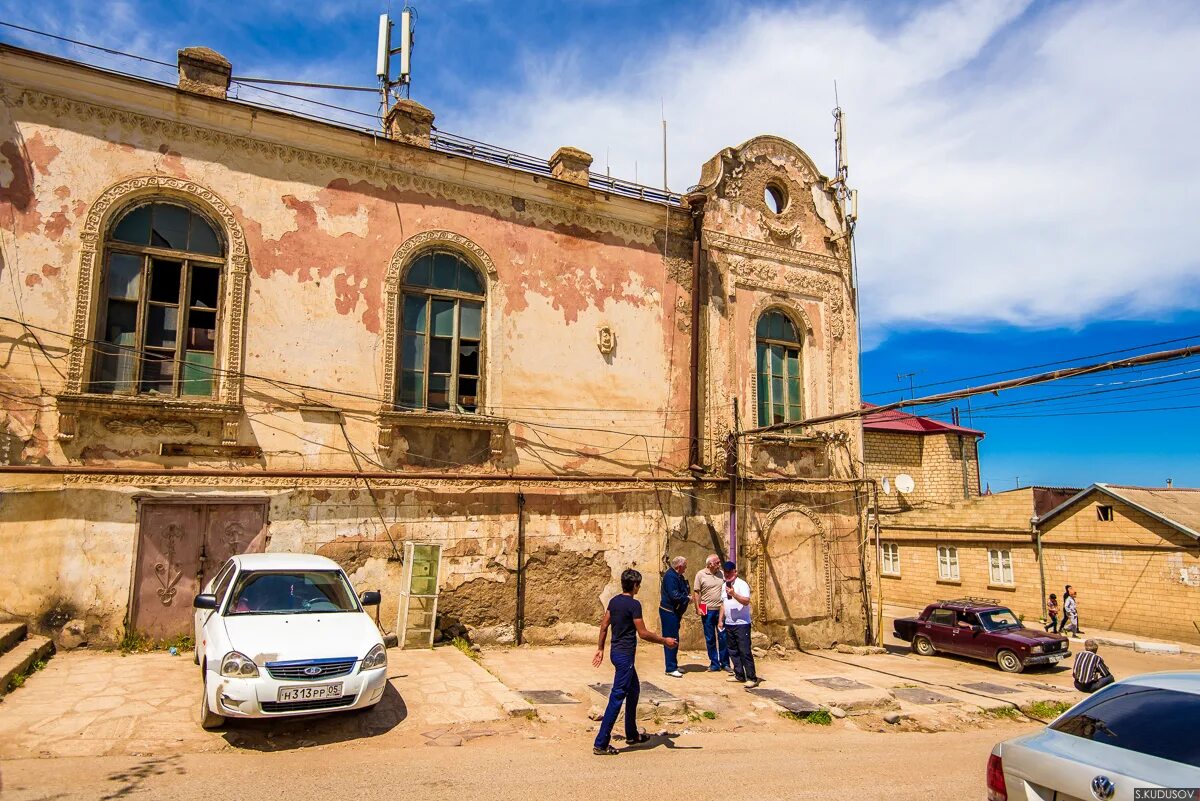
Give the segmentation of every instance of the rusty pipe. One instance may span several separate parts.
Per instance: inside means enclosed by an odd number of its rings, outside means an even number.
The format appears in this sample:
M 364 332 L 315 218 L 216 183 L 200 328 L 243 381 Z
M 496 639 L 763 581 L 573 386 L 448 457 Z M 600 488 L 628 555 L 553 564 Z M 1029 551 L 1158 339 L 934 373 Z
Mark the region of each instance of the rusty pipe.
M 691 287 L 689 375 L 689 469 L 702 470 L 699 436 L 700 420 L 699 359 L 700 340 L 701 260 L 701 250 L 703 223 L 703 209 L 708 196 L 698 193 L 686 197 L 691 212 L 693 232 L 692 255 L 692 278 Z

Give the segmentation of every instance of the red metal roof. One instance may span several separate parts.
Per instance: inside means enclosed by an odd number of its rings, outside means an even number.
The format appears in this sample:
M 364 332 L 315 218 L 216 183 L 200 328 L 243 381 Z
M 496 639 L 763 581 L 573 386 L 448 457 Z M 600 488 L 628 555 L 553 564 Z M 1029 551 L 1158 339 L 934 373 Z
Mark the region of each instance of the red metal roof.
M 889 410 L 867 414 L 862 419 L 864 431 L 873 431 L 924 435 L 933 434 L 957 434 L 982 438 L 986 435 L 981 431 L 938 421 L 931 418 L 912 415 L 899 410 Z M 875 409 L 877 405 L 863 402 L 862 409 Z

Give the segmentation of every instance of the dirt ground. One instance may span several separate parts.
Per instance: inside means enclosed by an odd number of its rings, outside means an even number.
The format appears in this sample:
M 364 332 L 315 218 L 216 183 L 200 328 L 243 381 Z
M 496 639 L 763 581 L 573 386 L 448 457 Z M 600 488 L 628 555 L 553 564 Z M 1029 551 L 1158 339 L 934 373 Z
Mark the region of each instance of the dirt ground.
M 684 678 L 664 676 L 661 648 L 639 647 L 638 668 L 642 681 L 665 691 L 664 699 L 641 706 L 641 725 L 655 736 L 650 743 L 608 758 L 591 755 L 591 744 L 611 667 L 591 668 L 589 646 L 488 649 L 474 659 L 453 648 L 389 652 L 390 689 L 379 707 L 367 713 L 231 723 L 219 732 L 202 732 L 193 717 L 200 679 L 189 655 L 144 654 L 131 656 L 83 650 L 59 655 L 0 704 L 0 801 L 142 798 L 328 799 L 337 798 L 527 798 L 595 799 L 598 792 L 667 799 L 736 795 L 739 799 L 852 797 L 871 799 L 982 798 L 986 759 L 994 743 L 1040 727 L 1028 718 L 995 710 L 1041 701 L 1076 702 L 1067 666 L 1012 676 L 988 664 L 949 657 L 918 657 L 891 641 L 887 653 L 866 655 L 830 652 L 771 654 L 760 660 L 764 688 L 785 696 L 753 695 L 721 673 L 708 673 L 701 653 L 681 653 Z M 1144 654 L 1108 647 L 1103 652 L 1118 677 L 1158 670 L 1200 670 L 1200 656 Z M 823 725 L 787 715 L 785 705 L 797 701 L 846 713 Z M 913 759 L 917 754 L 937 754 L 936 770 Z M 529 690 L 559 695 L 555 704 Z

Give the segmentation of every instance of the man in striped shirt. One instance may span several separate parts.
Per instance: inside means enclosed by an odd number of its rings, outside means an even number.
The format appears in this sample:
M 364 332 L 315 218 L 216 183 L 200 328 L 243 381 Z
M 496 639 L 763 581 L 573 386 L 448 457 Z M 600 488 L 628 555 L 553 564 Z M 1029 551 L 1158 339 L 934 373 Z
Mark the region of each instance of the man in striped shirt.
M 1096 641 L 1088 639 L 1084 644 L 1085 651 L 1077 653 L 1073 667 L 1073 673 L 1074 685 L 1078 691 L 1089 694 L 1113 682 L 1114 678 L 1104 662 L 1097 652 L 1098 645 Z

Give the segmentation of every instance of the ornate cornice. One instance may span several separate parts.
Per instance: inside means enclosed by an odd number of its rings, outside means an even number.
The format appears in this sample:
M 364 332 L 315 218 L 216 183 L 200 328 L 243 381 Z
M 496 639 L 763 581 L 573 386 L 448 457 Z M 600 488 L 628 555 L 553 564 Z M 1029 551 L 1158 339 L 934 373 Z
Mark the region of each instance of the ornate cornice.
M 702 234 L 704 248 L 722 250 L 746 256 L 772 260 L 785 265 L 810 268 L 840 276 L 844 275 L 847 267 L 847 261 L 838 258 L 752 240 L 721 232 L 705 229 Z
M 117 473 L 80 473 L 63 475 L 63 483 L 67 485 L 94 485 L 133 489 L 153 487 L 255 489 L 361 489 L 366 481 L 375 489 L 400 489 L 459 494 L 508 488 L 512 491 L 555 490 L 560 493 L 584 494 L 620 491 L 669 492 L 671 485 L 653 484 L 635 479 L 624 481 L 557 481 L 552 478 L 532 479 L 527 476 L 511 478 L 496 474 L 486 474 L 489 480 L 478 480 L 467 477 L 439 479 L 427 478 L 405 478 L 402 472 L 397 472 L 394 478 L 371 477 L 367 479 L 344 477 L 303 476 L 295 477 L 267 476 L 203 476 L 174 474 L 165 470 L 161 475 L 132 475 Z M 692 490 L 723 490 L 725 484 L 681 478 L 678 483 Z
M 180 122 L 64 97 L 23 87 L 9 97 L 11 105 L 47 113 L 56 117 L 68 116 L 107 126 L 117 125 L 143 133 L 241 151 L 256 159 L 271 159 L 280 163 L 330 171 L 390 184 L 396 188 L 442 198 L 463 205 L 479 206 L 500 214 L 542 226 L 575 226 L 599 233 L 610 234 L 631 243 L 652 244 L 661 228 L 540 200 L 523 198 L 518 210 L 511 192 L 493 191 L 445 179 L 420 175 L 385 162 L 334 155 L 287 144 L 276 143 L 205 127 L 191 122 Z

